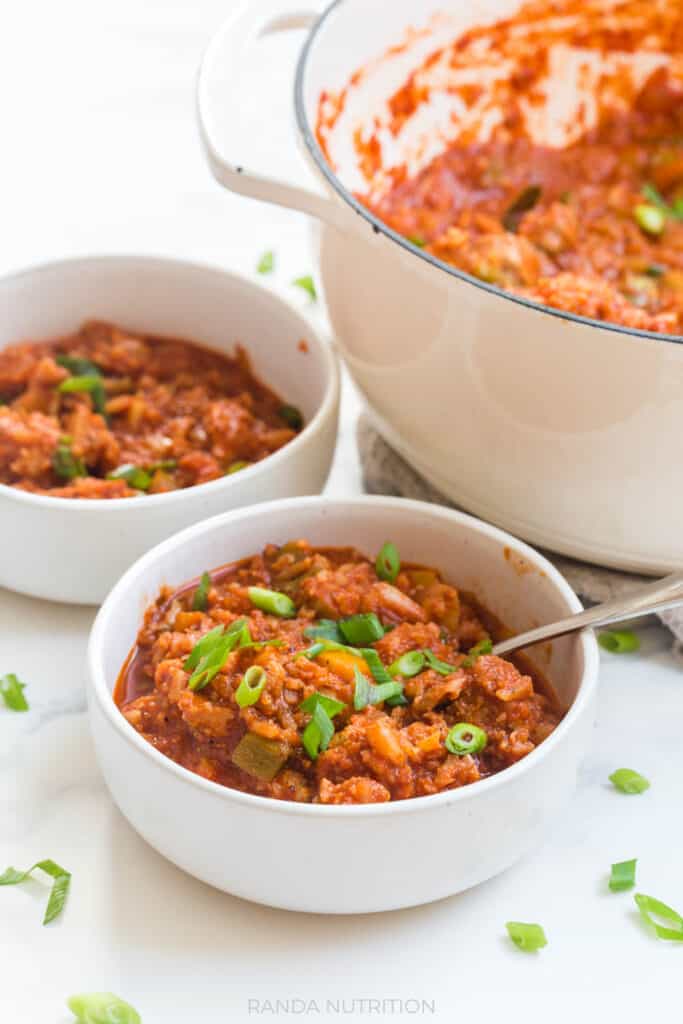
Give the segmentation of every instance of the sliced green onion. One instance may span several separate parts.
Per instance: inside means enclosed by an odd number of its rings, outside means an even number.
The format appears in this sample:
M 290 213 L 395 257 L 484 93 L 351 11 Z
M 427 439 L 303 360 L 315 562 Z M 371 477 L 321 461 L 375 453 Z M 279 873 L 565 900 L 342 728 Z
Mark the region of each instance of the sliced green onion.
M 122 479 L 129 483 L 135 489 L 145 491 L 148 489 L 151 483 L 151 475 L 145 470 L 133 464 L 123 464 L 107 474 L 107 478 L 113 480 Z
M 279 415 L 292 430 L 299 431 L 302 429 L 304 423 L 303 416 L 299 409 L 292 405 L 284 404 L 278 411 Z
M 343 640 L 338 624 L 335 620 L 321 619 L 303 630 L 304 636 L 311 639 L 325 639 L 339 643 Z
M 29 705 L 23 692 L 27 684 L 22 683 L 14 673 L 8 673 L 0 679 L 0 694 L 7 708 L 13 711 L 22 712 L 29 710 Z
M 414 650 L 405 653 L 397 659 L 390 665 L 388 670 L 391 675 L 400 675 L 406 678 L 411 678 L 418 674 L 424 669 L 426 662 L 426 658 L 424 652 L 419 650 Z
M 636 771 L 625 768 L 621 768 L 612 773 L 608 778 L 620 792 L 631 795 L 634 794 L 641 794 L 650 787 L 650 782 Z
M 297 660 L 302 657 L 305 657 L 310 660 L 314 659 L 317 655 L 321 653 L 326 649 L 325 644 L 321 642 L 317 642 L 310 647 L 297 652 L 294 656 L 294 660 Z
M 510 938 L 515 945 L 521 950 L 525 952 L 534 952 L 539 950 L 547 945 L 547 940 L 542 926 L 534 923 L 506 922 L 506 928 Z
M 68 997 L 67 1006 L 74 1015 L 78 1024 L 142 1024 L 141 1017 L 131 1005 L 112 993 L 85 993 Z
M 224 633 L 224 626 L 219 626 L 204 635 L 196 645 L 184 663 L 183 668 L 187 671 L 194 669 L 188 683 L 188 688 L 195 691 L 202 689 L 214 678 L 223 667 L 229 654 L 237 647 L 242 637 L 246 620 L 237 620 L 231 624 L 228 631 Z
M 315 692 L 303 701 L 300 705 L 300 709 L 312 714 L 316 706 L 321 705 L 329 716 L 334 717 L 346 708 L 346 704 L 319 692 Z
M 275 256 L 273 251 L 265 251 L 261 256 L 256 268 L 258 274 L 268 274 L 273 272 L 275 264 Z
M 525 188 L 514 200 L 508 207 L 502 218 L 502 223 L 506 230 L 512 232 L 516 232 L 523 215 L 535 206 L 540 198 L 542 191 L 541 186 L 533 184 Z
M 401 564 L 397 547 L 391 542 L 385 542 L 376 558 L 375 567 L 377 576 L 382 580 L 392 583 L 395 581 L 400 571 Z
M 160 470 L 161 471 L 169 471 L 177 468 L 177 459 L 170 458 L 160 460 L 151 464 L 148 468 L 150 474 Z
M 62 438 L 59 443 L 52 457 L 52 466 L 56 475 L 62 479 L 71 480 L 80 477 L 87 476 L 87 470 L 83 461 L 74 455 L 71 449 L 70 444 L 66 439 Z
M 415 246 L 419 248 L 424 248 L 427 244 L 425 239 L 423 237 L 416 235 L 409 235 L 405 238 Z
M 642 919 L 653 928 L 659 938 L 683 943 L 683 919 L 679 913 L 669 906 L 654 898 L 643 894 L 637 893 L 634 898 Z M 657 919 L 665 921 L 667 925 L 661 925 Z
M 338 714 L 345 708 L 344 704 L 323 694 L 316 692 L 301 703 L 300 708 L 305 711 L 311 713 L 311 718 L 302 735 L 302 742 L 311 760 L 315 760 L 319 753 L 326 750 L 334 733 L 333 717 Z
M 636 651 L 640 648 L 640 639 L 636 634 L 630 631 L 604 631 L 599 634 L 598 639 L 599 645 L 604 649 L 614 654 L 628 653 Z
M 615 863 L 611 865 L 611 873 L 609 881 L 609 887 L 611 891 L 616 892 L 625 891 L 634 887 L 636 879 L 636 871 L 637 859 L 633 859 L 628 861 Z
M 183 669 L 186 671 L 193 669 L 200 661 L 204 657 L 213 650 L 224 633 L 224 626 L 220 625 L 203 635 L 193 648 L 183 665 Z M 238 620 L 244 624 L 247 620 Z
M 487 743 L 487 733 L 478 726 L 468 723 L 458 723 L 449 730 L 445 740 L 445 746 L 451 754 L 462 756 L 479 752 L 485 748 Z
M 372 648 L 361 648 L 360 653 L 367 665 L 372 675 L 375 682 L 379 684 L 392 683 L 393 681 L 391 676 L 381 660 L 377 652 Z
M 65 904 L 70 884 L 71 874 L 49 858 L 36 863 L 27 870 L 22 872 L 10 867 L 0 876 L 0 886 L 18 884 L 26 880 L 37 868 L 52 877 L 53 882 L 43 920 L 44 925 L 48 924 L 60 914 Z
M 646 275 L 653 278 L 658 278 L 663 276 L 667 272 L 667 268 L 664 265 L 656 263 L 650 263 L 645 270 Z
M 98 413 L 104 415 L 106 411 L 106 394 L 104 388 L 102 376 L 98 373 L 70 377 L 61 382 L 58 387 L 59 393 L 66 393 L 89 392 L 91 395 L 93 406 Z
M 311 275 L 305 275 L 293 280 L 292 284 L 297 287 L 305 291 L 313 302 L 317 300 L 317 293 L 313 279 Z
M 245 708 L 255 704 L 258 700 L 267 682 L 267 676 L 265 671 L 261 666 L 251 665 L 244 674 L 235 694 L 236 701 L 240 708 Z
M 200 582 L 193 596 L 192 607 L 192 611 L 206 611 L 208 607 L 208 596 L 212 581 L 208 572 L 204 572 L 201 577 Z
M 231 475 L 249 467 L 252 463 L 243 460 L 239 460 L 230 464 L 226 472 L 226 475 Z
M 293 617 L 296 613 L 296 607 L 294 603 L 286 594 L 259 587 L 248 587 L 248 595 L 251 602 L 254 606 L 268 613 L 284 618 Z
M 636 206 L 633 212 L 634 217 L 639 227 L 648 234 L 657 236 L 661 234 L 665 227 L 666 217 L 664 211 L 658 206 L 643 203 Z
M 354 672 L 354 709 L 359 712 L 369 705 L 374 705 L 403 696 L 403 685 L 395 681 L 386 682 L 376 686 L 369 681 L 366 676 L 356 668 Z
M 344 639 L 351 644 L 361 646 L 370 644 L 380 639 L 384 636 L 385 631 L 380 621 L 375 613 L 360 613 L 338 621 L 339 628 Z
M 475 645 L 468 651 L 468 655 L 462 663 L 462 667 L 468 668 L 472 666 L 479 657 L 486 654 L 490 654 L 493 648 L 492 642 L 490 638 L 484 638 Z
M 74 376 L 86 376 L 101 377 L 101 370 L 92 362 L 84 358 L 73 356 L 60 354 L 55 357 L 55 362 L 60 366 L 66 369 Z
M 458 671 L 458 666 L 456 666 L 441 660 L 429 649 L 425 649 L 423 652 L 425 659 L 429 667 L 441 675 L 448 675 Z

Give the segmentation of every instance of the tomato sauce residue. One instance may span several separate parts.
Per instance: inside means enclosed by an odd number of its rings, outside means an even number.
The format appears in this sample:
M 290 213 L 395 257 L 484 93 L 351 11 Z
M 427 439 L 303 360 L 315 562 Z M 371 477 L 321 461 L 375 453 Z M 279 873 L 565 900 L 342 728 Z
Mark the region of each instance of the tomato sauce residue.
M 353 192 L 389 226 L 436 257 L 481 280 L 552 307 L 633 328 L 676 334 L 683 334 L 683 6 L 676 0 L 625 0 L 619 3 L 560 0 L 552 4 L 533 2 L 520 7 L 516 16 L 466 30 L 421 56 L 402 84 L 362 121 L 349 129 L 351 84 L 337 94 L 321 96 L 317 135 L 326 157 L 344 182 L 335 132 L 349 132 L 356 165 Z M 429 107 L 448 108 L 421 139 L 415 125 L 429 122 Z

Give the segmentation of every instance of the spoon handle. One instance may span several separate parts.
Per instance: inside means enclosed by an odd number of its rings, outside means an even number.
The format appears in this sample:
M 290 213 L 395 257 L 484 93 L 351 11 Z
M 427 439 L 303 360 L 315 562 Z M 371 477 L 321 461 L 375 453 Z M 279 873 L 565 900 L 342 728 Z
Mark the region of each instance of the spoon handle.
M 496 644 L 493 648 L 493 654 L 502 655 L 522 647 L 564 635 L 586 627 L 595 627 L 634 617 L 647 612 L 660 611 L 683 602 L 683 572 L 678 572 L 648 584 L 626 596 L 617 598 L 568 617 L 560 621 L 542 626 Z

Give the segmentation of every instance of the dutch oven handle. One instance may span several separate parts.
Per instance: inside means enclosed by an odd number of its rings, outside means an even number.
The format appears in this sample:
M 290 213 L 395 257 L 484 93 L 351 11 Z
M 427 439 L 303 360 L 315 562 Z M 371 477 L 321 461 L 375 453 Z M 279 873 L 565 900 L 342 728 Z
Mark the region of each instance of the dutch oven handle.
M 318 20 L 319 12 L 301 9 L 287 9 L 288 0 L 245 0 L 223 25 L 209 45 L 201 62 L 197 85 L 197 110 L 201 139 L 213 175 L 220 183 L 232 191 L 250 197 L 302 211 L 314 217 L 341 227 L 345 219 L 344 209 L 325 194 L 323 185 L 315 180 L 312 173 L 308 171 L 309 187 L 302 187 L 300 182 L 267 174 L 243 165 L 238 155 L 219 151 L 211 108 L 211 90 L 217 78 L 221 96 L 235 96 L 237 92 L 235 80 L 244 54 L 249 52 L 259 40 L 265 36 L 295 29 L 308 29 Z M 272 165 L 277 166 L 277 154 L 273 154 Z M 297 146 L 292 129 L 292 147 Z

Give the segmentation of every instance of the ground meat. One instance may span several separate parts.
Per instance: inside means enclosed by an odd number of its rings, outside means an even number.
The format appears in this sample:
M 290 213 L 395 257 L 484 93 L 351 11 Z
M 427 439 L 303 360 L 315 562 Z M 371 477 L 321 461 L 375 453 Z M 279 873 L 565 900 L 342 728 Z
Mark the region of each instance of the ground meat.
M 297 410 L 287 405 L 254 377 L 243 349 L 231 358 L 187 342 L 131 333 L 108 323 L 88 322 L 75 334 L 50 342 L 25 342 L 0 350 L 0 483 L 56 497 L 117 498 L 166 492 L 214 480 L 264 458 L 291 441 L 300 427 Z M 70 390 L 70 378 L 80 378 L 86 389 Z
M 428 795 L 477 782 L 525 756 L 554 729 L 562 715 L 549 693 L 540 692 L 532 676 L 511 662 L 488 654 L 465 657 L 472 644 L 487 637 L 491 618 L 432 569 L 404 565 L 393 584 L 377 578 L 374 563 L 351 548 L 313 548 L 305 541 L 296 541 L 213 571 L 204 607 L 194 608 L 197 580 L 173 592 L 165 588 L 145 614 L 136 647 L 119 680 L 115 698 L 127 720 L 147 741 L 188 769 L 221 784 L 276 799 L 333 804 L 376 803 Z M 314 648 L 319 639 L 307 632 L 322 619 L 371 614 L 378 617 L 385 634 L 371 645 L 385 671 L 407 651 L 423 652 L 424 665 L 410 678 L 393 675 L 403 702 L 395 706 L 380 699 L 358 704 L 358 676 L 374 687 L 370 656 L 365 648 L 355 649 L 336 642 Z M 198 690 L 189 687 L 191 676 L 202 667 L 192 651 L 211 630 L 249 630 L 223 655 L 212 678 Z M 286 593 L 294 602 L 295 614 L 285 619 L 254 607 L 248 595 L 251 585 Z M 461 722 L 479 726 L 488 735 L 484 748 L 457 755 L 445 745 L 450 729 Z M 311 699 L 331 702 L 331 736 L 312 753 L 304 738 L 312 720 Z M 263 686 L 252 701 L 237 696 L 249 668 L 264 672 Z

